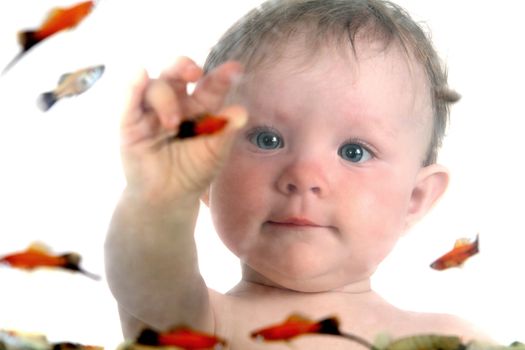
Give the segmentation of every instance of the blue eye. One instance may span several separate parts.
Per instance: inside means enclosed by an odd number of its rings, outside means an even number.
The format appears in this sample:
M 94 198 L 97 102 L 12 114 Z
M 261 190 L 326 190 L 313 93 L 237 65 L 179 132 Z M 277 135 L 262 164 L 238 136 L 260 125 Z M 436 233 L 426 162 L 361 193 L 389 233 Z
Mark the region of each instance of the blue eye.
M 249 134 L 249 141 L 255 145 L 259 148 L 265 150 L 272 150 L 283 147 L 283 142 L 281 136 L 276 132 L 263 128 L 265 129 L 259 130 L 255 130 Z
M 366 161 L 372 158 L 372 156 L 368 150 L 361 145 L 357 143 L 348 143 L 341 146 L 338 151 L 338 155 L 342 157 L 345 160 L 355 163 L 361 163 Z

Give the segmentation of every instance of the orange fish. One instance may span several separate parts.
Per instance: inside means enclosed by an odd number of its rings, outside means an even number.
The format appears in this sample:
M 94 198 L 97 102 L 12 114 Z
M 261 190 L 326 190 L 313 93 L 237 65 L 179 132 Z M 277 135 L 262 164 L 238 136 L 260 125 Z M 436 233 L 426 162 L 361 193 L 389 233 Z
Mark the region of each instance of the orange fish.
M 14 253 L 0 258 L 0 263 L 4 263 L 10 265 L 11 267 L 29 270 L 41 267 L 60 268 L 78 272 L 97 280 L 101 278 L 78 267 L 81 259 L 80 254 L 74 253 L 67 253 L 59 255 L 52 255 L 47 248 L 41 244 L 33 243 L 24 251 Z
M 34 46 L 44 40 L 61 31 L 74 28 L 90 13 L 95 5 L 94 1 L 86 1 L 77 4 L 71 7 L 65 8 L 57 7 L 52 9 L 42 25 L 38 29 L 32 30 L 22 31 L 18 33 L 18 43 L 22 46 L 22 50 L 4 69 L 2 73 L 3 74 L 8 70 L 28 51 Z
M 455 244 L 453 249 L 436 260 L 429 266 L 434 269 L 439 270 L 443 270 L 454 267 L 458 267 L 462 265 L 467 259 L 479 252 L 479 233 L 474 241 L 470 241 L 464 238 L 456 240 Z
M 179 125 L 179 129 L 178 133 L 170 138 L 171 141 L 177 139 L 181 139 L 193 137 L 201 135 L 207 135 L 212 134 L 219 131 L 224 128 L 227 123 L 227 121 L 224 117 L 216 116 L 208 114 L 204 114 L 194 119 L 189 120 L 185 120 Z
M 197 331 L 185 326 L 181 326 L 165 332 L 158 332 L 149 328 L 143 330 L 136 341 L 137 344 L 153 346 L 166 346 L 177 347 L 189 350 L 206 349 L 221 349 L 226 345 L 226 341 L 216 336 Z
M 317 321 L 312 320 L 297 314 L 293 314 L 287 318 L 284 322 L 257 330 L 251 333 L 251 337 L 257 340 L 274 341 L 287 341 L 293 338 L 307 334 L 319 334 L 342 335 L 339 329 L 339 322 L 337 318 L 332 317 Z

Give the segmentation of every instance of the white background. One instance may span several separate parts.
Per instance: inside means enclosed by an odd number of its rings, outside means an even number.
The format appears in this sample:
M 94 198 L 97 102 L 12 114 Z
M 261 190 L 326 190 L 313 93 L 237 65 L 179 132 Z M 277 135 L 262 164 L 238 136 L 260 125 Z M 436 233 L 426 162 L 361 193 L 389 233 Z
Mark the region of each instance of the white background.
M 79 251 L 84 257 L 82 264 L 87 270 L 103 275 L 103 241 L 113 207 L 124 185 L 118 151 L 118 124 L 127 86 L 140 66 L 155 74 L 180 55 L 189 55 L 202 64 L 209 49 L 226 28 L 244 12 L 260 2 L 255 0 L 223 1 L 100 0 L 97 9 L 75 30 L 61 33 L 34 48 L 10 71 L 0 78 L 0 255 L 25 248 L 32 241 L 43 241 L 56 252 Z M 523 51 L 525 28 L 522 17 L 525 6 L 522 1 L 438 0 L 399 0 L 416 19 L 431 27 L 435 44 L 448 65 L 451 85 L 464 96 L 452 111 L 452 124 L 439 161 L 449 167 L 452 175 L 449 190 L 430 215 L 401 240 L 396 250 L 381 266 L 374 279 L 375 288 L 396 305 L 417 310 L 456 313 L 491 331 L 497 340 L 506 344 L 514 340 L 525 341 L 525 292 L 523 250 L 525 239 L 523 200 L 525 193 L 523 159 L 525 55 Z M 0 328 L 43 333 L 52 341 L 67 340 L 114 347 L 122 340 L 116 307 L 105 281 L 95 282 L 80 275 L 43 271 L 31 273 L 0 267 Z M 20 50 L 15 38 L 18 29 L 38 27 L 49 9 L 57 5 L 69 6 L 75 1 L 25 0 L 0 1 L 0 67 L 5 66 Z M 200 219 L 197 233 L 201 270 L 210 286 L 224 292 L 239 279 L 239 269 L 235 258 L 220 245 L 205 210 Z M 38 94 L 53 88 L 61 74 L 95 64 L 106 64 L 106 73 L 93 88 L 81 96 L 60 101 L 47 113 L 39 112 L 35 103 Z M 480 235 L 480 253 L 462 268 L 439 272 L 429 269 L 429 263 L 450 248 L 457 237 L 474 237 L 478 231 Z

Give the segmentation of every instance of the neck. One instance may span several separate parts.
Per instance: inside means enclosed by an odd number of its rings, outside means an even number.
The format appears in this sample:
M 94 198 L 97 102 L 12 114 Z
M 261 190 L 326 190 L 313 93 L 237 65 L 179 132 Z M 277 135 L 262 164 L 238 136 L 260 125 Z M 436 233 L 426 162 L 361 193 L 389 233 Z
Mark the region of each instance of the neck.
M 366 278 L 359 280 L 353 281 L 347 284 L 335 288 L 307 293 L 292 288 L 288 288 L 273 281 L 258 273 L 247 266 L 243 266 L 242 271 L 242 279 L 229 293 L 237 294 L 241 293 L 266 294 L 270 293 L 273 294 L 277 293 L 293 295 L 294 294 L 308 294 L 331 293 L 345 294 L 352 295 L 369 294 L 372 292 L 370 278 Z

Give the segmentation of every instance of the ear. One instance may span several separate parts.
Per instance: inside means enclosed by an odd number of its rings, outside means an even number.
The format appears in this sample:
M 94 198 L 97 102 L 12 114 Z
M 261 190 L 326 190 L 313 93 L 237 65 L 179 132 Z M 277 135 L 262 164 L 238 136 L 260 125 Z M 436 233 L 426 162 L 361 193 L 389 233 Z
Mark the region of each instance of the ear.
M 431 165 L 421 168 L 416 179 L 416 183 L 411 195 L 406 220 L 406 228 L 409 228 L 426 214 L 443 195 L 449 183 L 449 174 L 446 168 L 438 164 L 431 164 Z
M 208 207 L 209 207 L 209 200 L 210 188 L 208 187 L 206 191 L 202 194 L 200 198 L 203 203 Z

